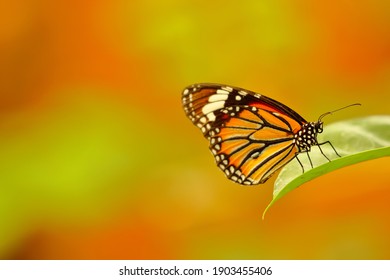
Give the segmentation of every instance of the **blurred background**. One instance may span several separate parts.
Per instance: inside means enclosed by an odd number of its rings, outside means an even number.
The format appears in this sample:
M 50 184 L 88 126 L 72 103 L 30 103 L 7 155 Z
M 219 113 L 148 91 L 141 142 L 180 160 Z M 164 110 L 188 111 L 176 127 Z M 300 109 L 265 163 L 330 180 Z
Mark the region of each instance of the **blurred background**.
M 0 258 L 5 259 L 390 259 L 390 200 L 389 157 L 344 168 L 305 184 L 276 203 L 262 222 L 261 214 L 272 197 L 274 177 L 265 184 L 254 187 L 243 187 L 227 180 L 217 167 L 200 132 L 186 117 L 181 107 L 181 91 L 187 85 L 198 82 L 217 82 L 242 87 L 265 94 L 288 105 L 308 120 L 316 120 L 322 113 L 359 101 L 363 106 L 341 111 L 326 118 L 324 124 L 351 118 L 389 113 L 390 69 L 390 1 L 236 1 L 66 0 L 17 0 L 0 2 Z

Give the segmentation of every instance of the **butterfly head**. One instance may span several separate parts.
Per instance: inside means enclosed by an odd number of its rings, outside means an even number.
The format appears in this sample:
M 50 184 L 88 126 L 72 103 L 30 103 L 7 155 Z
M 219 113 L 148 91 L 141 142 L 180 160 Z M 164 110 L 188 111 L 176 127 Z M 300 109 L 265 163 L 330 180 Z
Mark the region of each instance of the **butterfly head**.
M 319 120 L 320 121 L 318 121 L 314 123 L 313 122 L 315 130 L 313 131 L 316 131 L 316 135 L 318 133 L 322 133 L 323 131 L 323 122 Z

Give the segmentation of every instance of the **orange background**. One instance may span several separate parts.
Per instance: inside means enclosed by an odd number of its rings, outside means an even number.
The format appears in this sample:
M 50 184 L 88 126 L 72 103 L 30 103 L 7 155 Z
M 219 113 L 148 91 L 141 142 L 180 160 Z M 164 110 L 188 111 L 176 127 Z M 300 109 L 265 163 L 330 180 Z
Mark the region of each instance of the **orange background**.
M 257 187 L 243 187 L 228 181 L 215 165 L 202 135 L 185 116 L 181 106 L 181 91 L 186 85 L 198 82 L 218 82 L 242 87 L 263 93 L 288 105 L 309 120 L 316 120 L 320 114 L 359 101 L 363 106 L 341 111 L 325 119 L 325 125 L 330 122 L 354 117 L 389 113 L 390 67 L 390 7 L 387 1 L 242 1 L 238 3 L 222 1 L 139 1 L 16 0 L 0 3 L 0 259 L 11 259 L 390 259 L 390 198 L 389 159 L 385 158 L 344 168 L 310 182 L 286 196 L 272 207 L 263 222 L 260 215 L 271 198 L 274 178 Z

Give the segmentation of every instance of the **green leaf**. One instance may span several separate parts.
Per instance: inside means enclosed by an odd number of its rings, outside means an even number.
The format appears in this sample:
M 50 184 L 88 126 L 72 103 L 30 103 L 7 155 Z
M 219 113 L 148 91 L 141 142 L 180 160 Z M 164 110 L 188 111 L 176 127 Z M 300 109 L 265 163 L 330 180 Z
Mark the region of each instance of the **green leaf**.
M 387 156 L 390 156 L 390 115 L 385 115 L 381 116 L 372 116 L 335 123 L 325 127 L 323 133 L 318 135 L 318 143 L 330 141 L 341 156 L 337 156 L 332 148 L 329 144 L 325 144 L 320 147 L 331 161 L 330 163 L 321 153 L 317 146 L 313 147 L 310 155 L 314 168 L 311 168 L 307 155 L 304 153 L 298 155 L 299 159 L 304 166 L 305 172 L 302 174 L 302 169 L 297 160 L 293 160 L 282 169 L 275 182 L 272 200 L 263 213 L 263 218 L 270 207 L 278 200 L 286 194 L 304 183 L 337 169 L 350 165 L 365 161 Z

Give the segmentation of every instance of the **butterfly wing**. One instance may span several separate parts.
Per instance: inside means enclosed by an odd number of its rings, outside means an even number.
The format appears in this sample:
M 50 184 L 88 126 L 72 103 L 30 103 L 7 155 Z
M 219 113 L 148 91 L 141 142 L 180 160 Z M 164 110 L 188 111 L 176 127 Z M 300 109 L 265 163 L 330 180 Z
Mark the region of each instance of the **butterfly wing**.
M 215 84 L 197 84 L 188 87 L 183 91 L 182 102 L 186 114 L 193 123 L 202 131 L 205 138 L 209 140 L 211 151 L 219 168 L 225 173 L 228 178 L 238 183 L 248 185 L 263 183 L 268 180 L 271 175 L 295 157 L 298 152 L 298 148 L 295 144 L 295 135 L 306 121 L 298 114 L 291 109 L 277 101 L 260 94 L 240 88 Z

